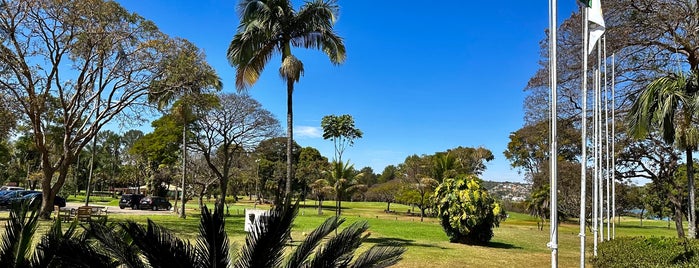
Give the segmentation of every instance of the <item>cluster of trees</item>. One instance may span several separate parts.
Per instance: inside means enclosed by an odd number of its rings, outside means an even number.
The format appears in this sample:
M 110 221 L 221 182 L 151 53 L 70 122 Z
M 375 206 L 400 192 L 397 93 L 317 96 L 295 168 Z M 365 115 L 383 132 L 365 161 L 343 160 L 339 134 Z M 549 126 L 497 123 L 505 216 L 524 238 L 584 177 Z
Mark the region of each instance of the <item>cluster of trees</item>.
M 616 144 L 614 169 L 603 171 L 614 174 L 616 185 L 622 188 L 631 179 L 644 178 L 650 180 L 650 185 L 660 197 L 676 224 L 678 236 L 685 237 L 681 222 L 687 218 L 690 222 L 690 237 L 696 237 L 694 190 L 693 152 L 697 150 L 697 89 L 699 69 L 699 41 L 694 29 L 698 22 L 696 3 L 689 1 L 645 1 L 615 0 L 602 2 L 606 26 L 606 52 L 601 60 L 608 63 L 611 69 L 611 55 L 615 58 L 614 74 L 607 68 L 605 87 L 612 87 L 612 78 L 615 82 L 615 116 L 603 123 L 616 126 L 614 140 Z M 581 163 L 591 161 L 591 153 L 583 160 L 580 150 L 581 122 L 586 119 L 591 127 L 592 117 L 582 118 L 583 94 L 581 87 L 583 76 L 591 77 L 591 73 L 582 73 L 582 14 L 576 11 L 559 27 L 558 53 L 558 116 L 556 120 L 559 131 L 558 150 L 560 190 L 572 192 L 559 194 L 559 210 L 564 215 L 578 215 Z M 545 188 L 549 155 L 546 130 L 551 118 L 546 118 L 549 100 L 548 71 L 548 53 L 542 53 L 541 67 L 531 79 L 525 89 L 528 93 L 525 103 L 525 126 L 511 134 L 506 155 L 513 167 L 520 168 L 534 185 L 535 193 Z M 597 55 L 591 54 L 589 70 L 597 63 Z M 541 50 L 546 52 L 548 39 L 541 43 Z M 586 170 L 587 177 L 591 177 L 591 170 Z

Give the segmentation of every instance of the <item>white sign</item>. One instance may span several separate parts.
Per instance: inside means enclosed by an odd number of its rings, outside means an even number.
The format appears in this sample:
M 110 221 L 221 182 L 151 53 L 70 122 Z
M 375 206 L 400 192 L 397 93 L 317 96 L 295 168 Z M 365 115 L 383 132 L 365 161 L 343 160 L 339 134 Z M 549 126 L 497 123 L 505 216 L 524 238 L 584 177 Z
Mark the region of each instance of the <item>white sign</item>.
M 260 222 L 260 218 L 263 217 L 267 216 L 268 212 L 268 210 L 255 209 L 246 209 L 245 212 L 245 222 L 244 231 L 247 232 L 251 232 L 253 229 L 254 224 L 256 224 Z

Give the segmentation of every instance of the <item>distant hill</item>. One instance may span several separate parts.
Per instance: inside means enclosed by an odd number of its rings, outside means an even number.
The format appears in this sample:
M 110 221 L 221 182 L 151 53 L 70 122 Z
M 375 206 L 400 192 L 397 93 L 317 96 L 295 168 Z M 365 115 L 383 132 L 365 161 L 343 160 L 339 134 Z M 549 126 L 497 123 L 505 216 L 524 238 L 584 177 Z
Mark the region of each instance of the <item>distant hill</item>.
M 510 182 L 483 181 L 483 185 L 493 197 L 502 200 L 507 200 L 516 202 L 520 202 L 525 200 L 530 194 L 531 190 L 531 184 L 524 183 Z

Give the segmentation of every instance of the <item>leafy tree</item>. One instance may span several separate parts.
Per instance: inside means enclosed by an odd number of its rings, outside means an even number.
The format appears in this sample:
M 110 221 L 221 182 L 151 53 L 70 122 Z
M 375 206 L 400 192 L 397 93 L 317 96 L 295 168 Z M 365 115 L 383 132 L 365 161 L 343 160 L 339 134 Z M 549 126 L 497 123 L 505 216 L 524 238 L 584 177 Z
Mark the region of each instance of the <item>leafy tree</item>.
M 361 178 L 361 183 L 367 186 L 367 187 L 371 187 L 372 185 L 376 184 L 378 179 L 378 175 L 374 173 L 374 171 L 371 167 L 367 166 L 362 168 L 359 172 L 365 175 Z
M 153 23 L 135 14 L 130 13 L 114 1 L 93 0 L 79 1 L 56 1 L 30 0 L 26 1 L 4 1 L 0 13 L 0 25 L 5 35 L 0 52 L 0 61 L 7 65 L 7 74 L 0 81 L 0 88 L 9 93 L 7 101 L 16 104 L 24 125 L 29 127 L 40 155 L 43 177 L 41 184 L 43 193 L 42 217 L 48 218 L 52 209 L 53 199 L 65 183 L 69 169 L 79 152 L 95 137 L 102 127 L 117 118 L 138 117 L 141 113 L 135 112 L 145 100 L 151 88 L 151 83 L 165 76 L 175 78 L 183 75 L 176 66 L 162 64 L 181 44 L 161 33 Z
M 493 160 L 495 158 L 489 149 L 482 147 L 475 148 L 459 146 L 455 148 L 447 150 L 445 153 L 455 159 L 454 167 L 457 174 L 468 174 L 481 175 L 486 169 L 485 163 Z
M 318 215 L 322 215 L 322 202 L 329 196 L 333 194 L 335 190 L 326 179 L 318 179 L 309 185 L 312 194 L 316 199 L 318 203 Z
M 679 169 L 680 165 L 679 162 L 682 152 L 675 147 L 661 140 L 655 135 L 651 135 L 643 140 L 637 140 L 630 137 L 622 137 L 617 145 L 621 150 L 617 156 L 617 163 L 620 167 L 617 173 L 619 178 L 645 178 L 652 181 L 653 192 L 659 194 L 660 198 L 669 202 L 673 213 L 672 218 L 674 221 L 678 237 L 682 238 L 685 237 L 684 228 L 682 223 L 685 213 L 683 208 L 684 192 L 686 188 L 675 179 L 675 174 Z
M 282 79 L 286 81 L 287 89 L 287 167 L 285 195 L 289 199 L 291 195 L 292 172 L 293 120 L 292 97 L 294 89 L 294 83 L 299 81 L 304 69 L 302 62 L 292 54 L 291 47 L 297 47 L 312 48 L 322 50 L 329 58 L 332 63 L 339 64 L 345 61 L 345 47 L 342 39 L 333 29 L 339 8 L 334 0 L 316 0 L 307 2 L 296 11 L 289 0 L 241 0 L 238 4 L 238 11 L 240 22 L 237 32 L 231 42 L 227 52 L 227 57 L 232 66 L 236 68 L 236 89 L 242 90 L 256 83 L 262 71 L 273 54 L 280 53 L 282 62 L 279 71 Z
M 337 162 L 342 162 L 342 155 L 347 147 L 353 145 L 355 139 L 362 138 L 363 132 L 355 127 L 354 120 L 351 115 L 346 114 L 341 116 L 329 115 L 322 117 L 321 126 L 323 129 L 323 137 L 324 139 L 333 141 L 335 152 L 335 157 L 333 160 Z
M 367 194 L 370 201 L 377 201 L 386 202 L 387 204 L 386 212 L 390 212 L 390 204 L 396 202 L 400 189 L 401 191 L 402 183 L 398 180 L 392 180 L 387 182 L 374 185 L 369 189 Z
M 301 192 L 304 197 L 307 195 L 310 184 L 319 180 L 327 178 L 331 170 L 331 168 L 327 158 L 321 155 L 319 151 L 312 147 L 305 147 L 301 150 L 295 176 L 297 183 L 295 184 L 301 187 Z
M 273 193 L 274 199 L 275 204 L 280 205 L 283 199 L 282 198 L 285 184 L 285 180 L 287 173 L 287 165 L 286 167 L 287 153 L 286 146 L 287 138 L 283 137 L 276 137 L 261 141 L 255 149 L 255 153 L 261 157 L 260 166 L 260 185 L 268 192 Z M 297 165 L 299 160 L 302 147 L 294 141 L 292 148 L 292 164 Z
M 394 165 L 389 165 L 384 168 L 384 169 L 381 174 L 377 179 L 377 183 L 384 183 L 392 180 L 397 178 L 398 176 L 398 168 Z
M 430 158 L 426 156 L 421 157 L 416 155 L 413 155 L 406 158 L 403 164 L 400 165 L 401 172 L 403 173 L 403 180 L 410 189 L 410 190 L 415 192 L 417 198 L 406 198 L 405 201 L 412 199 L 410 203 L 416 205 L 420 210 L 420 218 L 421 222 L 424 220 L 425 210 L 431 203 L 431 196 L 434 192 L 435 187 L 440 183 L 429 176 L 430 168 Z
M 261 104 L 248 95 L 230 94 L 219 94 L 220 105 L 210 110 L 200 111 L 204 112 L 195 123 L 195 128 L 194 150 L 202 154 L 208 166 L 218 179 L 221 195 L 218 205 L 223 205 L 227 192 L 235 161 L 248 151 L 252 151 L 253 146 L 268 138 L 273 137 L 279 132 L 279 123 L 270 112 L 262 108 Z
M 499 226 L 500 221 L 504 220 L 505 213 L 500 204 L 495 201 L 481 185 L 482 181 L 474 175 L 462 175 L 455 178 L 447 178 L 436 188 L 435 193 L 436 203 L 441 224 L 447 234 L 452 242 L 471 244 L 487 244 L 493 236 L 492 228 Z

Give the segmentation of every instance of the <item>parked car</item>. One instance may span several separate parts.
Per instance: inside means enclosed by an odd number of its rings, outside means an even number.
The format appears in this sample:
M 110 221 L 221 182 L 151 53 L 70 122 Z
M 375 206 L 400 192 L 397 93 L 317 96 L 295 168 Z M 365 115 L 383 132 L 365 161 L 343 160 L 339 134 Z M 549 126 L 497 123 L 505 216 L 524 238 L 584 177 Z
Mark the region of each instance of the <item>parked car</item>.
M 23 190 L 18 190 L 14 191 L 10 191 L 0 197 L 0 206 L 5 207 L 9 206 L 12 202 L 14 200 L 22 197 L 28 194 L 35 193 L 40 193 L 39 191 Z
M 33 202 L 37 202 L 40 206 L 43 201 L 42 196 L 43 198 L 43 196 L 41 192 L 31 192 L 22 196 L 10 199 L 10 203 L 12 204 L 27 201 Z M 65 207 L 66 203 L 65 199 L 57 195 L 56 195 L 54 199 L 54 203 L 53 204 L 54 206 Z
M 2 186 L 1 188 L 0 186 L 0 191 L 9 191 L 26 190 L 22 187 L 12 186 Z
M 140 202 L 140 209 L 148 209 L 157 210 L 161 209 L 170 210 L 172 206 L 172 205 L 167 199 L 163 197 L 154 196 L 150 196 L 148 197 L 144 197 Z
M 124 209 L 126 207 L 130 207 L 133 209 L 139 209 L 141 200 L 144 196 L 145 195 L 137 194 L 122 194 L 121 199 L 120 197 L 119 205 L 120 209 Z

